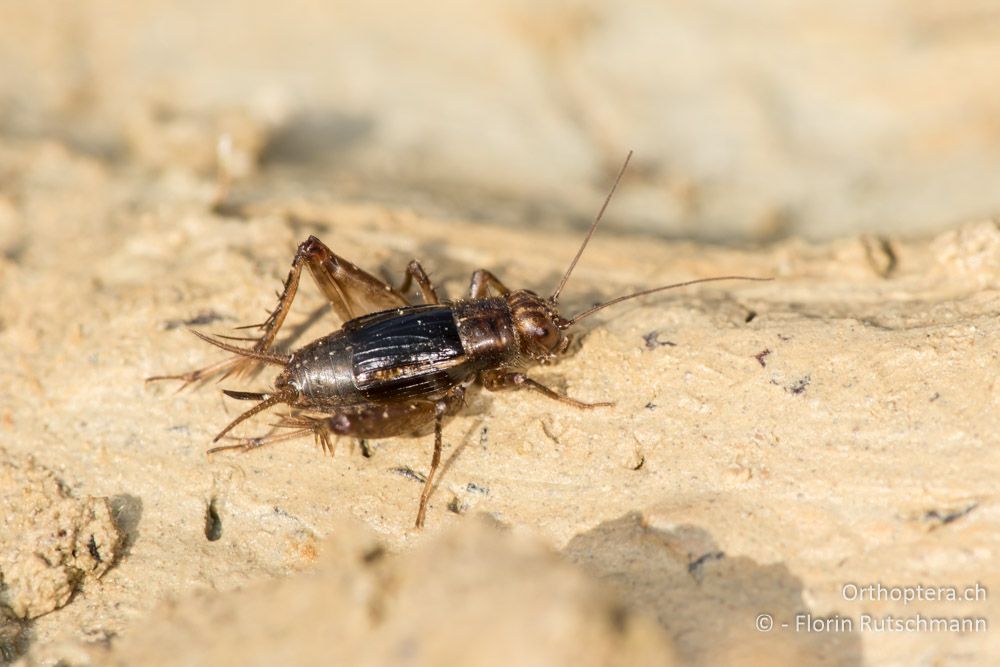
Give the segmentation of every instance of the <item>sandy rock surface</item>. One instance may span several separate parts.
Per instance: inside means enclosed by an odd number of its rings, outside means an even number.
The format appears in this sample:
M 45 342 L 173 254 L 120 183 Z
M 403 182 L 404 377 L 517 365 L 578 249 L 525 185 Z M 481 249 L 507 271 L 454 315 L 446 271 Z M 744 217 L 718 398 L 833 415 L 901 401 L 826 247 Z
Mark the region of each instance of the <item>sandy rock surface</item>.
M 84 576 L 100 578 L 119 558 L 123 535 L 113 520 L 111 506 L 106 498 L 76 499 L 69 495 L 63 484 L 49 471 L 42 468 L 29 458 L 20 460 L 5 454 L 0 461 L 0 516 L 3 520 L 0 536 L 0 605 L 22 619 L 33 619 L 64 606 L 69 600 Z
M 1000 434 L 1000 274 L 998 77 L 1000 16 L 989 2 L 849 0 L 840 3 L 562 2 L 331 3 L 325 1 L 0 3 L 0 663 L 66 666 L 152 664 L 354 664 L 999 665 Z M 509 285 L 551 294 L 628 148 L 637 151 L 605 221 L 561 297 L 564 315 L 645 287 L 727 273 L 775 277 L 773 283 L 711 283 L 630 302 L 581 322 L 568 356 L 531 376 L 584 402 L 615 400 L 614 408 L 582 412 L 533 394 L 474 391 L 444 431 L 444 460 L 423 532 L 412 529 L 431 438 L 341 441 L 334 457 L 324 456 L 308 438 L 245 454 L 205 455 L 213 437 L 245 407 L 219 390 L 267 391 L 277 369 L 182 390 L 144 379 L 212 364 L 225 356 L 186 330 L 226 334 L 267 317 L 298 242 L 315 233 L 341 255 L 397 285 L 408 260 L 418 257 L 447 297 L 465 295 L 472 270 L 488 267 Z M 290 350 L 340 326 L 306 275 L 278 347 Z M 263 435 L 276 417 L 263 415 L 239 427 L 240 435 Z
M 540 665 L 583 653 L 595 664 L 641 664 L 652 655 L 674 656 L 678 664 L 994 664 L 1000 655 L 995 631 L 868 631 L 859 627 L 862 614 L 997 620 L 999 591 L 1000 355 L 1000 226 L 976 221 L 932 238 L 857 237 L 819 245 L 792 240 L 750 251 L 598 233 L 563 295 L 567 314 L 637 288 L 697 277 L 734 273 L 775 276 L 772 283 L 716 283 L 638 300 L 581 323 L 578 342 L 558 365 L 533 370 L 536 378 L 583 401 L 615 400 L 615 408 L 582 412 L 531 394 L 475 392 L 445 430 L 445 462 L 423 533 L 411 529 L 430 438 L 373 441 L 370 459 L 346 439 L 331 460 L 306 439 L 241 454 L 204 455 L 211 439 L 241 408 L 211 384 L 181 392 L 143 378 L 211 363 L 224 355 L 186 332 L 188 326 L 227 334 L 270 310 L 297 243 L 312 233 L 374 274 L 398 277 L 409 258 L 420 257 L 444 293 L 461 296 L 473 269 L 488 266 L 511 285 L 550 291 L 577 247 L 578 233 L 478 225 L 381 204 L 351 203 L 289 183 L 261 183 L 252 199 L 234 199 L 212 213 L 214 185 L 192 176 L 147 174 L 116 168 L 51 141 L 0 144 L 7 186 L 0 198 L 0 470 L 43 470 L 27 486 L 17 474 L 0 495 L 24 493 L 63 502 L 110 498 L 112 512 L 88 505 L 112 542 L 118 529 L 126 542 L 104 576 L 75 578 L 76 593 L 44 608 L 12 605 L 7 570 L 2 598 L 12 619 L 0 629 L 3 657 L 39 664 L 164 664 L 241 664 L 249 647 L 277 656 L 343 649 L 343 655 L 424 664 L 468 655 L 469 664 L 498 664 L 469 646 L 505 646 Z M 983 587 L 986 599 L 933 601 L 865 600 L 844 593 L 846 585 Z M 338 325 L 306 277 L 286 332 L 303 343 Z M 3 538 L 23 551 L 37 531 L 56 531 L 64 516 L 34 511 L 31 528 Z M 853 620 L 853 627 L 809 633 L 794 627 L 803 616 Z M 223 388 L 267 389 L 273 370 L 249 380 L 228 379 Z M 264 417 L 240 428 L 259 435 L 270 422 Z M 754 629 L 761 613 L 775 619 L 770 633 Z M 507 530 L 484 527 L 476 515 L 486 513 Z M 15 514 L 33 505 L 4 500 Z

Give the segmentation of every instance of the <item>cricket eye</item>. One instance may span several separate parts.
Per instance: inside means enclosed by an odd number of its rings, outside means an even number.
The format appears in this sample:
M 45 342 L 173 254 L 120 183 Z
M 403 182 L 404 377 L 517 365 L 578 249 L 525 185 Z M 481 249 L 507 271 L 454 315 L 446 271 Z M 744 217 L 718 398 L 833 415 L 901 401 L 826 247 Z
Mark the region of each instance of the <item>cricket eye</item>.
M 548 318 L 538 317 L 532 319 L 531 323 L 532 331 L 532 335 L 545 347 L 549 349 L 553 348 L 559 343 L 561 336 L 559 329 Z

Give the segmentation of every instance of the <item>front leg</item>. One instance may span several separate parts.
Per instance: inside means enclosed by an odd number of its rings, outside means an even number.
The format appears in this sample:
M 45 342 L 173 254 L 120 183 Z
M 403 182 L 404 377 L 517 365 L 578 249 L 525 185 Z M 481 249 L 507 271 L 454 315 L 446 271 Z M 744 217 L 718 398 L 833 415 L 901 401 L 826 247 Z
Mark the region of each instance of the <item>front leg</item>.
M 486 371 L 479 374 L 479 380 L 486 389 L 493 391 L 527 389 L 540 393 L 547 397 L 564 403 L 580 409 L 590 409 L 613 406 L 614 402 L 605 402 L 585 403 L 558 393 L 521 373 L 500 371 Z

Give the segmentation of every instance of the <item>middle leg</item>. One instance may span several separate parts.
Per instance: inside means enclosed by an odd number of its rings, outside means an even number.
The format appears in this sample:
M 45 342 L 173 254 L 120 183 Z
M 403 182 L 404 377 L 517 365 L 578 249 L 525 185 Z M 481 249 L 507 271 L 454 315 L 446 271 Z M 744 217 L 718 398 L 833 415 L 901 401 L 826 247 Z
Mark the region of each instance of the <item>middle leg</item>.
M 418 260 L 414 259 L 409 263 L 402 283 L 399 289 L 400 293 L 405 294 L 410 288 L 415 279 L 421 292 L 425 304 L 434 305 L 439 304 L 439 298 L 433 285 L 429 277 Z
M 442 430 L 443 418 L 447 408 L 447 403 L 439 400 L 435 405 L 435 414 L 434 447 L 430 467 L 421 494 L 418 507 L 418 511 L 415 523 L 415 528 L 420 529 L 424 526 L 428 502 L 432 491 L 435 474 L 440 464 L 442 449 Z
M 501 296 L 508 294 L 510 290 L 490 271 L 483 269 L 478 269 L 473 274 L 470 283 L 470 289 L 469 294 L 470 298 L 475 299 L 486 297 L 491 286 Z

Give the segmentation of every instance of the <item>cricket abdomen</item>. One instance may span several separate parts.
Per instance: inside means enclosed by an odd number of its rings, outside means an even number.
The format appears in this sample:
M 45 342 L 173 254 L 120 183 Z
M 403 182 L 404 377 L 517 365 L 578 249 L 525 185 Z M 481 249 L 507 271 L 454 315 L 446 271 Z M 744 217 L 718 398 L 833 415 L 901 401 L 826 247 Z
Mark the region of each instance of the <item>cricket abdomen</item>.
M 322 407 L 379 402 L 435 400 L 456 386 L 475 377 L 479 371 L 502 365 L 515 348 L 515 336 L 508 311 L 502 299 L 484 299 L 448 304 L 412 306 L 374 313 L 350 320 L 338 331 L 310 343 L 294 353 L 277 384 L 291 385 L 299 393 L 299 407 Z
M 277 389 L 287 385 L 295 389 L 299 397 L 298 404 L 302 407 L 309 407 L 315 404 L 351 404 L 363 400 L 355 387 L 351 364 L 351 351 L 349 343 L 342 330 L 318 339 L 294 352 L 285 369 L 275 383 Z

